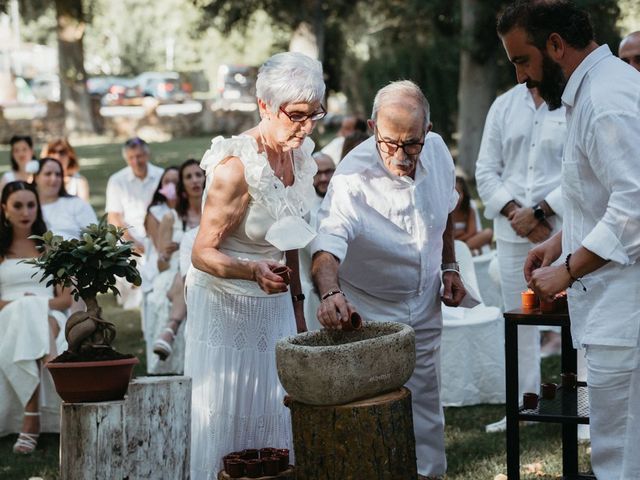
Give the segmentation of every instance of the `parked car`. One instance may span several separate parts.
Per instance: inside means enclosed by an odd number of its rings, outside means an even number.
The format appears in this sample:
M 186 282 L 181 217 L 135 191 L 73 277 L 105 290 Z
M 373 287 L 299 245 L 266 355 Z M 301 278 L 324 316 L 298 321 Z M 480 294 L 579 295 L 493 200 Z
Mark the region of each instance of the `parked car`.
M 163 103 L 180 103 L 191 98 L 191 85 L 182 79 L 180 75 L 176 72 L 145 72 L 134 78 L 143 97 L 152 97 Z
M 88 92 L 91 96 L 102 97 L 108 92 L 110 87 L 115 84 L 126 78 L 117 76 L 97 76 L 88 78 L 86 83 Z
M 226 101 L 241 102 L 255 102 L 255 84 L 257 77 L 258 68 L 244 65 L 221 65 L 218 70 L 218 77 L 217 81 L 219 98 Z
M 135 78 L 115 77 L 112 84 L 108 88 L 101 101 L 101 104 L 107 106 L 117 106 L 140 105 L 142 93 Z

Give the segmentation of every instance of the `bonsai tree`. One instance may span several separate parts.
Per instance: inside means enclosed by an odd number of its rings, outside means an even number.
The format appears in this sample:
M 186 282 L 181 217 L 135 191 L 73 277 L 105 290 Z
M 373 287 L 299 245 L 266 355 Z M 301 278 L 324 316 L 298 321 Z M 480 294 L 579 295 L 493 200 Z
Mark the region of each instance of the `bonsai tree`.
M 131 257 L 140 255 L 133 251 L 133 242 L 122 240 L 125 230 L 108 223 L 106 214 L 98 224 L 91 224 L 82 230 L 80 239 L 71 239 L 67 240 L 48 231 L 41 236 L 30 237 L 43 241 L 43 252 L 37 259 L 25 261 L 42 270 L 41 282 L 47 280 L 47 286 L 60 285 L 70 289 L 75 299 L 82 298 L 87 306 L 86 311 L 73 313 L 66 322 L 65 335 L 68 345 L 68 352 L 57 358 L 65 361 L 103 359 L 123 356 L 111 348 L 111 343 L 115 337 L 115 326 L 102 318 L 97 299 L 98 294 L 110 291 L 117 295 L 120 293 L 115 285 L 118 276 L 137 286 L 141 285 L 141 277 L 136 267 L 137 261 Z

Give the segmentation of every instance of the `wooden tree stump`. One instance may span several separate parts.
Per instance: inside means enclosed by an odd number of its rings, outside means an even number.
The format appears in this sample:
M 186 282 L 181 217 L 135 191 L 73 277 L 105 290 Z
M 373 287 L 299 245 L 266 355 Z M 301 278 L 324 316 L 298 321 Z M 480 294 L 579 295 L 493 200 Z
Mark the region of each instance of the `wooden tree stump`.
M 127 475 L 129 479 L 161 478 L 172 479 L 189 479 L 190 453 L 191 378 L 182 376 L 162 376 L 160 377 L 140 377 L 131 381 L 125 401 L 126 423 L 126 453 Z
M 291 411 L 297 480 L 417 480 L 417 472 L 411 401 L 411 392 L 404 388 L 369 399 L 336 406 L 312 406 L 292 400 L 289 404 Z
M 88 480 L 121 479 L 125 478 L 125 470 L 124 447 L 125 443 L 124 420 L 124 401 L 115 401 L 113 402 L 62 404 L 60 447 L 60 476 L 62 480 Z
M 86 480 L 163 479 L 180 480 L 189 478 L 190 456 L 191 379 L 183 376 L 162 377 L 143 377 L 135 379 L 130 383 L 127 396 L 124 401 L 67 404 L 63 402 L 62 409 L 60 445 L 60 480 Z

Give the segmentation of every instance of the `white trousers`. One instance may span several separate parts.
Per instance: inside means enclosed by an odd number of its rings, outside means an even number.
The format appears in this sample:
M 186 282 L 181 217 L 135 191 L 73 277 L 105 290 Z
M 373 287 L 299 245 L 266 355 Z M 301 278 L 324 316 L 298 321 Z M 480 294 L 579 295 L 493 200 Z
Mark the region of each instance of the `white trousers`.
M 586 352 L 588 383 L 590 402 L 591 460 L 592 468 L 598 480 L 627 480 L 640 479 L 640 348 L 618 347 L 587 345 Z
M 440 399 L 440 345 L 442 322 L 440 308 L 439 283 L 423 294 L 406 301 L 390 302 L 374 298 L 364 292 L 351 287 L 342 279 L 341 286 L 350 302 L 354 305 L 365 321 L 393 321 L 410 325 L 416 332 L 416 366 L 413 374 L 405 386 L 411 390 L 418 473 L 427 476 L 440 476 L 446 473 L 446 462 L 444 440 L 444 414 Z
M 500 273 L 501 286 L 505 312 L 521 307 L 521 292 L 528 289 L 524 276 L 523 269 L 527 254 L 534 245 L 530 242 L 522 243 L 508 242 L 497 240 L 497 255 Z M 519 387 L 519 399 L 526 392 L 538 393 L 541 381 L 540 366 L 540 335 L 538 326 L 518 326 L 518 365 Z

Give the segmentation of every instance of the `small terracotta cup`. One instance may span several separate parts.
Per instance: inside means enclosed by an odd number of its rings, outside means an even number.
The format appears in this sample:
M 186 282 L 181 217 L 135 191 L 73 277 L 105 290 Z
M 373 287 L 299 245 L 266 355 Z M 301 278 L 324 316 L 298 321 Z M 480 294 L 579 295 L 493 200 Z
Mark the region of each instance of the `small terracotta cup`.
M 289 450 L 287 449 L 278 449 L 277 451 L 277 455 L 279 459 L 279 468 L 281 472 L 287 470 L 289 466 Z
M 241 459 L 237 458 L 235 459 L 231 459 L 227 460 L 225 467 L 226 473 L 232 478 L 241 478 L 245 473 L 245 461 Z
M 243 460 L 247 460 L 258 459 L 259 457 L 259 451 L 256 449 L 246 449 L 241 452 L 241 457 Z
M 569 391 L 575 390 L 577 385 L 577 377 L 576 373 L 570 372 L 566 372 L 561 374 L 561 383 L 563 388 Z
M 277 475 L 280 471 L 280 458 L 276 456 L 270 457 L 265 457 L 261 459 L 262 463 L 263 474 L 267 476 L 273 476 Z
M 352 312 L 350 316 L 348 321 L 342 323 L 342 331 L 348 331 L 359 330 L 362 326 L 362 320 L 360 315 L 356 312 Z
M 528 392 L 523 394 L 523 405 L 525 409 L 530 410 L 536 409 L 538 405 L 538 400 L 539 398 L 537 394 Z
M 290 268 L 284 265 L 280 266 L 279 266 L 271 268 L 271 271 L 275 274 L 281 277 L 285 284 L 289 285 L 290 283 Z
M 539 301 L 539 307 L 541 312 L 544 313 L 552 313 L 556 311 L 555 305 L 555 301 L 547 302 L 541 299 Z
M 259 454 L 260 452 L 260 458 L 266 458 L 273 457 L 276 452 L 276 449 L 271 447 L 268 447 L 260 449 Z
M 557 385 L 554 383 L 545 383 L 541 385 L 541 387 L 542 399 L 551 400 L 555 398 L 556 394 Z
M 257 478 L 262 476 L 262 464 L 261 460 L 257 459 L 251 459 L 249 460 L 245 460 L 245 475 L 250 478 Z
M 225 471 L 229 470 L 228 464 L 229 460 L 242 460 L 240 456 L 240 454 L 234 453 L 233 454 L 229 454 L 223 457 L 223 463 Z
M 534 292 L 530 289 L 521 293 L 521 300 L 523 309 L 531 309 L 535 308 L 538 304 L 538 299 Z

